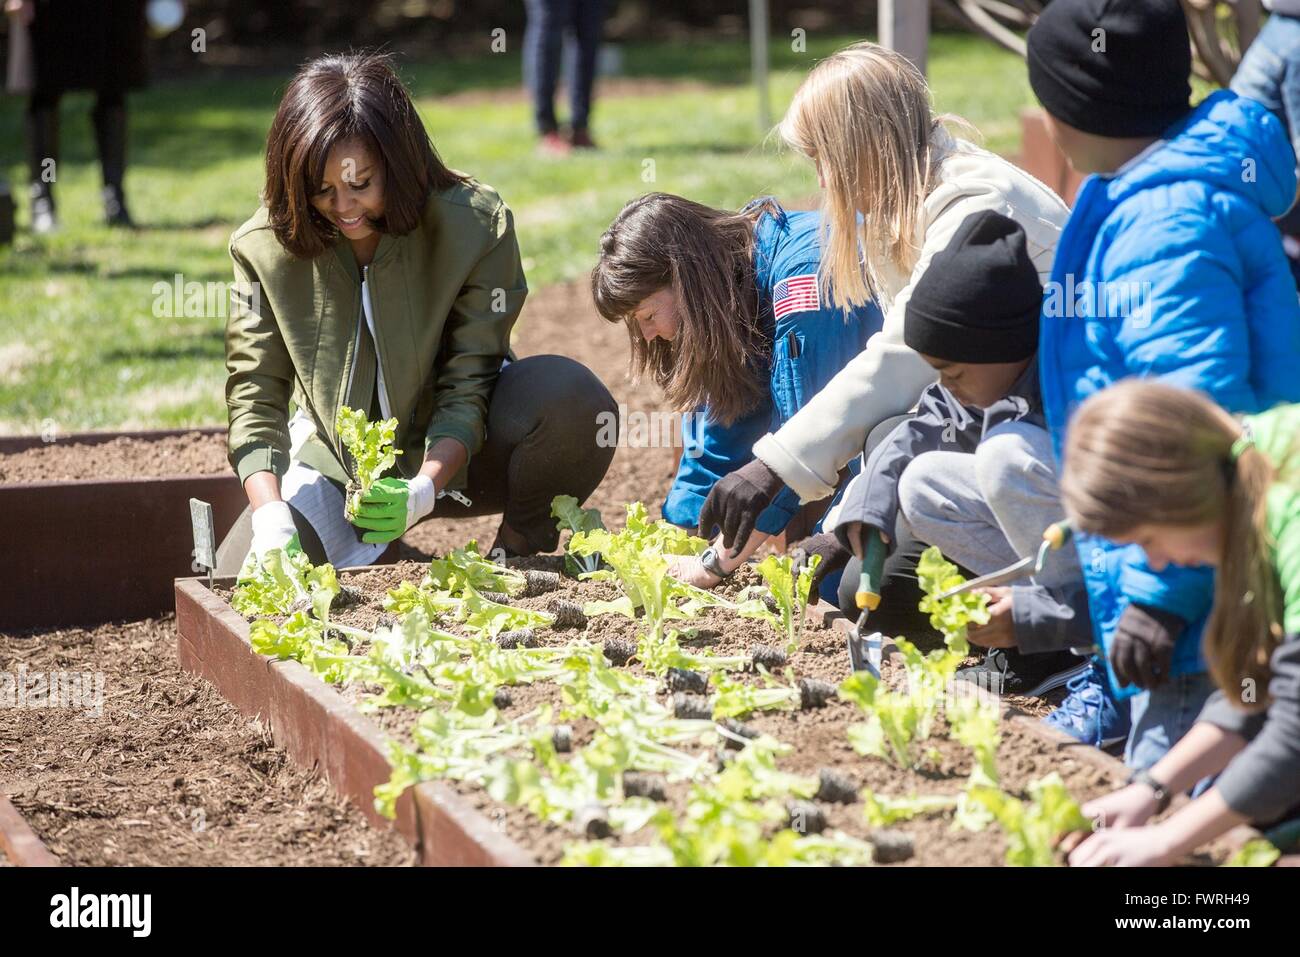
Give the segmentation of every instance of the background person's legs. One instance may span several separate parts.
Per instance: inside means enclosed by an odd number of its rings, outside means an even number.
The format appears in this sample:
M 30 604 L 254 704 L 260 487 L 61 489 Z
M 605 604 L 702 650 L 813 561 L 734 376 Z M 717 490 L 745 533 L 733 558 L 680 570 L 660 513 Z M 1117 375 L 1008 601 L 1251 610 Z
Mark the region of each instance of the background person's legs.
M 58 227 L 52 182 L 56 176 L 59 151 L 59 93 L 37 88 L 30 96 L 25 121 L 30 183 L 29 192 L 32 203 L 32 228 L 35 233 L 47 233 Z
M 524 66 L 525 80 L 532 98 L 534 118 L 538 134 L 554 133 L 558 128 L 554 107 L 555 92 L 561 65 L 564 31 L 572 17 L 572 0 L 526 0 L 527 18 L 524 39 Z
M 606 11 L 606 0 L 573 0 L 572 41 L 567 79 L 571 109 L 570 121 L 574 132 L 575 145 L 585 145 L 577 140 L 588 131 L 593 89 L 597 73 L 598 57 Z
M 124 187 L 127 141 L 127 119 L 125 93 L 118 88 L 99 91 L 92 114 L 92 118 L 102 171 L 105 218 L 108 225 L 129 227 L 133 224 L 125 203 Z

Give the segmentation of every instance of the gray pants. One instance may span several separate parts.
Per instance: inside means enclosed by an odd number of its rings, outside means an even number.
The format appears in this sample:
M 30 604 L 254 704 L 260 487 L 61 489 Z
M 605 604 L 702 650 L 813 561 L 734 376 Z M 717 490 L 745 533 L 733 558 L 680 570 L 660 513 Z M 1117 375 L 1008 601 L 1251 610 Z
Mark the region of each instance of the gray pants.
M 898 488 L 901 515 L 915 539 L 938 546 L 945 556 L 978 576 L 995 571 L 1038 549 L 1044 529 L 1065 517 L 1061 503 L 1050 438 L 1047 430 L 1021 422 L 1008 422 L 990 429 L 974 453 L 930 451 L 917 456 L 903 471 Z M 1082 580 L 1076 549 L 1065 548 L 1051 553 L 1036 583 L 1052 590 Z

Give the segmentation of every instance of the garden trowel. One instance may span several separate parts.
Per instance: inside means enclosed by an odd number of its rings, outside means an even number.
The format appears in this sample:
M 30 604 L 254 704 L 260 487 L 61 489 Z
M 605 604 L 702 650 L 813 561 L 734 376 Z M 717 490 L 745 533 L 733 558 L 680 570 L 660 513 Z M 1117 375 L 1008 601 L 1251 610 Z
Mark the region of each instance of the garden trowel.
M 1034 554 L 1024 557 L 1000 570 L 966 581 L 961 585 L 939 594 L 936 598 L 943 600 L 974 589 L 996 586 L 1025 577 L 1032 577 L 1041 573 L 1049 553 L 1062 547 L 1071 539 L 1072 531 L 1068 521 L 1063 520 L 1050 526 L 1043 532 L 1042 543 Z
M 855 626 L 848 638 L 848 649 L 853 671 L 867 671 L 879 679 L 882 660 L 884 636 L 878 631 L 868 633 L 867 624 L 870 613 L 878 607 L 881 600 L 880 589 L 886 550 L 885 544 L 878 529 L 872 527 L 867 530 L 867 534 L 858 587 L 855 593 L 855 604 L 860 613 Z

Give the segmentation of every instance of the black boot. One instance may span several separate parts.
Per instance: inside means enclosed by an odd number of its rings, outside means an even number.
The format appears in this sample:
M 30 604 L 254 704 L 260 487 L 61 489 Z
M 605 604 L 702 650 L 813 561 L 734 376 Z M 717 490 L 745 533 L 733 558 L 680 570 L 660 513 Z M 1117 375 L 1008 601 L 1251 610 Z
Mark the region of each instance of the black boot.
M 126 159 L 126 112 L 124 103 L 119 101 L 106 104 L 101 101 L 97 103 L 92 115 L 100 158 L 104 185 L 103 196 L 106 223 L 111 227 L 134 228 L 134 223 L 127 208 L 123 188 Z
M 47 234 L 57 230 L 58 224 L 53 192 L 53 182 L 57 174 L 58 136 L 58 109 L 57 104 L 29 107 L 25 118 L 30 180 L 29 192 L 32 204 L 31 227 L 34 233 Z

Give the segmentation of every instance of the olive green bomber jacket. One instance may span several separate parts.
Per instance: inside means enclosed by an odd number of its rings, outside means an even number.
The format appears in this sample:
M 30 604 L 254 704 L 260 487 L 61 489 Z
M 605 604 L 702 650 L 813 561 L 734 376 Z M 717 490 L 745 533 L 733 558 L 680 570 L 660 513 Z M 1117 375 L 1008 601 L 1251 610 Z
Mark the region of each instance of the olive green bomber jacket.
M 455 438 L 474 456 L 483 444 L 488 402 L 527 290 L 511 212 L 492 188 L 470 181 L 431 195 L 418 228 L 403 236 L 383 235 L 371 264 L 365 268 L 376 331 L 376 343 L 392 416 L 397 418 L 398 471 L 409 478 L 419 470 L 428 446 L 442 437 Z M 268 470 L 282 477 L 290 461 L 289 400 L 312 416 L 317 429 L 296 457 L 342 483 L 349 478 L 351 464 L 334 431 L 336 413 L 342 405 L 369 409 L 370 396 L 351 395 L 353 358 L 364 317 L 361 298 L 361 274 L 346 238 L 312 260 L 295 258 L 279 244 L 263 207 L 231 236 L 230 249 L 236 281 L 226 332 L 229 461 L 243 483 L 254 472 Z M 450 487 L 463 487 L 464 469 Z

